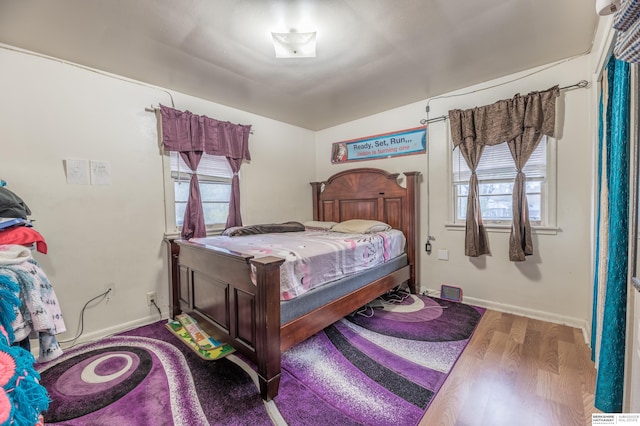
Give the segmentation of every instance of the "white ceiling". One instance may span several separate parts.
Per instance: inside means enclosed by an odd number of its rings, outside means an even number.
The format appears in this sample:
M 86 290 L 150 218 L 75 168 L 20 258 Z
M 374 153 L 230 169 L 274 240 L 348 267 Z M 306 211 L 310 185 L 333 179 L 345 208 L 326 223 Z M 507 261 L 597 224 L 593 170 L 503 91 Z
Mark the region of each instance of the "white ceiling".
M 590 51 L 597 24 L 594 2 L 590 0 L 268 0 L 0 0 L 0 42 L 174 90 L 313 130 L 318 130 L 482 82 Z M 275 59 L 270 31 L 290 31 L 317 31 L 317 57 L 309 59 Z

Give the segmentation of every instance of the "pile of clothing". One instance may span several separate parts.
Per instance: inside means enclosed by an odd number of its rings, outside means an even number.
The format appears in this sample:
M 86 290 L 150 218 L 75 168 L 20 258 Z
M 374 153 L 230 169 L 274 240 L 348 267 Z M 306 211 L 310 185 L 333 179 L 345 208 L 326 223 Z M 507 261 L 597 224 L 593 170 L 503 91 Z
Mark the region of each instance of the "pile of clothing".
M 16 284 L 18 301 L 14 308 L 14 318 L 11 324 L 14 344 L 21 344 L 26 350 L 30 350 L 29 337 L 38 338 L 40 351 L 38 362 L 50 361 L 62 355 L 62 351 L 54 335 L 67 331 L 65 325 L 55 292 L 50 282 L 38 263 L 33 257 L 31 248 L 35 247 L 38 252 L 47 254 L 46 242 L 40 233 L 34 230 L 28 218 L 31 212 L 26 203 L 17 195 L 5 187 L 4 182 L 0 182 L 0 291 L 7 290 L 6 283 L 10 282 Z
M 41 234 L 32 227 L 32 222 L 27 218 L 32 213 L 27 205 L 18 195 L 6 188 L 6 183 L 0 180 L 0 245 L 12 244 L 29 245 L 35 244 L 38 251 L 46 255 L 47 251 L 46 242 Z
M 12 330 L 15 335 L 14 342 L 28 342 L 29 337 L 37 337 L 39 341 L 39 353 L 38 362 L 47 362 L 59 357 L 63 352 L 56 338 L 56 334 L 65 332 L 66 328 L 56 295 L 52 285 L 38 263 L 32 256 L 29 248 L 19 245 L 0 245 L 0 289 L 1 291 L 8 280 L 17 286 L 19 303 L 14 307 L 15 317 L 11 324 Z M 30 350 L 30 345 L 23 344 L 24 349 Z
M 63 319 L 53 287 L 32 254 L 33 248 L 46 255 L 47 249 L 45 241 L 41 234 L 34 230 L 28 216 L 32 213 L 22 199 L 7 188 L 5 181 L 0 181 L 0 426 L 11 425 L 44 425 L 43 417 L 41 413 L 47 409 L 50 401 L 47 391 L 39 382 L 40 377 L 34 366 L 36 360 L 30 351 L 29 338 L 38 334 L 40 345 L 39 362 L 50 361 L 62 355 L 62 350 L 54 336 L 66 330 Z

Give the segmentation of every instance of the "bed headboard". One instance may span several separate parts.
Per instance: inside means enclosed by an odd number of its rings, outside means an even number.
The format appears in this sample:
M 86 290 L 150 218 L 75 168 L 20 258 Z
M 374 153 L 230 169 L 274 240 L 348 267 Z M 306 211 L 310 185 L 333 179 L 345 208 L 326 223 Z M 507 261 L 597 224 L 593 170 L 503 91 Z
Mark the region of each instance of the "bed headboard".
M 418 187 L 420 172 L 403 172 L 406 182 L 405 187 L 400 186 L 398 173 L 392 174 L 380 169 L 370 168 L 358 168 L 339 172 L 323 182 L 312 182 L 313 198 L 313 212 L 314 220 L 339 222 L 351 219 L 370 219 L 382 221 L 403 232 L 407 239 L 407 253 L 411 269 L 411 278 L 409 286 L 412 293 L 416 293 L 419 288 L 419 281 L 417 260 L 419 236 L 419 194 Z

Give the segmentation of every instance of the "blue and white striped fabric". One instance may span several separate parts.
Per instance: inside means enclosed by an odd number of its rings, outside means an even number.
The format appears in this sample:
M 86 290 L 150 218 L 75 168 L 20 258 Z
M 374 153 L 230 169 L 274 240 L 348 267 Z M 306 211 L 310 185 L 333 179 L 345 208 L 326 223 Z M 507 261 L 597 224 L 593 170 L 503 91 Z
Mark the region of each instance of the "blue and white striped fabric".
M 640 0 L 623 0 L 621 8 L 615 15 L 613 27 L 618 30 L 617 37 L 614 49 L 614 56 L 620 60 L 631 63 L 640 63 Z
M 614 23 L 613 27 L 620 31 L 626 31 L 637 21 L 640 14 L 640 0 L 623 0 L 620 8 L 615 15 Z

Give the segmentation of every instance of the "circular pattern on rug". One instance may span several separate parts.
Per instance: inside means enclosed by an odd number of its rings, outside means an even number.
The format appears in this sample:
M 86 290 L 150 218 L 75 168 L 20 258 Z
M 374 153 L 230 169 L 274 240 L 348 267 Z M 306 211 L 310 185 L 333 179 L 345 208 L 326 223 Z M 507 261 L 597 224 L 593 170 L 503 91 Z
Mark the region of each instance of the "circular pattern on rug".
M 46 387 L 52 400 L 48 409 L 44 414 L 45 422 L 58 422 L 80 417 L 103 408 L 126 395 L 138 385 L 150 372 L 152 365 L 152 359 L 150 353 L 141 347 L 115 346 L 90 351 L 68 359 L 52 367 L 41 372 L 41 384 Z
M 347 317 L 348 320 L 364 328 L 382 334 L 395 337 L 422 341 L 443 342 L 464 340 L 470 337 L 481 315 L 474 307 L 461 303 L 453 302 L 441 299 L 412 295 L 402 303 L 390 308 L 376 309 L 373 316 L 369 317 L 356 315 Z

